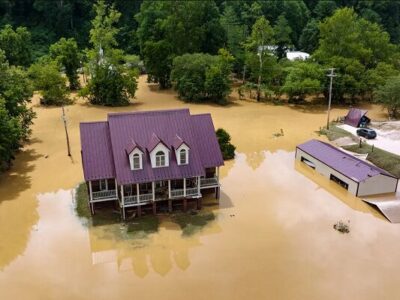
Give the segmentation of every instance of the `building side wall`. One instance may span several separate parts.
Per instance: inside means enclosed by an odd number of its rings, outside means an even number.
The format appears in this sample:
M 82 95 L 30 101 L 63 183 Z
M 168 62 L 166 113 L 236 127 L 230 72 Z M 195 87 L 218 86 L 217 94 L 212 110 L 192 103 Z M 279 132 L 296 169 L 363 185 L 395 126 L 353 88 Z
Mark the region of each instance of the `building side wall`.
M 388 193 L 392 193 L 396 192 L 397 184 L 397 179 L 388 176 L 380 175 L 376 175 L 378 176 L 371 177 L 363 182 L 360 183 L 359 191 L 358 192 L 358 196 L 364 196 L 380 194 Z
M 296 160 L 301 161 L 301 157 L 303 157 L 311 162 L 315 165 L 315 170 L 322 175 L 328 178 L 329 180 L 331 174 L 348 184 L 348 190 L 351 194 L 356 195 L 357 195 L 357 190 L 358 186 L 357 182 L 356 182 L 345 176 L 316 159 L 312 156 L 308 154 L 300 149 L 296 148 Z

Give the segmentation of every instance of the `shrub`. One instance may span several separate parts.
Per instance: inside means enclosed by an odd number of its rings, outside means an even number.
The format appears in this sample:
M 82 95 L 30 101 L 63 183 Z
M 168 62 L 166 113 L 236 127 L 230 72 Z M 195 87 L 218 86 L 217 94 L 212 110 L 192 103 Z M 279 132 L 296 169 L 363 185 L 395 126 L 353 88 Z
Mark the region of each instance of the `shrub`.
M 223 158 L 225 160 L 233 159 L 235 155 L 235 153 L 236 147 L 230 143 L 231 139 L 230 135 L 224 130 L 224 129 L 220 128 L 216 131 L 216 133 Z
M 91 104 L 110 106 L 119 106 L 128 105 L 130 101 L 130 97 L 134 97 L 137 87 L 137 83 L 136 79 L 137 75 L 137 69 L 126 69 L 120 66 L 116 67 L 115 65 L 107 63 L 96 65 L 93 71 L 92 77 L 87 86 L 80 91 L 80 95 L 87 98 Z
M 66 80 L 59 71 L 57 63 L 49 60 L 45 58 L 36 63 L 31 66 L 29 70 L 29 74 L 33 81 L 34 87 L 35 89 L 40 91 L 42 96 L 40 100 L 41 104 L 46 105 L 56 105 L 60 106 L 71 102 L 68 96 L 68 90 L 66 84 Z
M 181 98 L 187 101 L 193 102 L 206 101 L 211 101 L 219 103 L 225 103 L 227 95 L 231 92 L 231 86 L 230 75 L 232 67 L 232 57 L 226 50 L 221 49 L 218 56 L 214 56 L 202 53 L 188 54 L 176 57 L 173 62 L 173 66 L 171 74 L 171 78 L 178 93 Z

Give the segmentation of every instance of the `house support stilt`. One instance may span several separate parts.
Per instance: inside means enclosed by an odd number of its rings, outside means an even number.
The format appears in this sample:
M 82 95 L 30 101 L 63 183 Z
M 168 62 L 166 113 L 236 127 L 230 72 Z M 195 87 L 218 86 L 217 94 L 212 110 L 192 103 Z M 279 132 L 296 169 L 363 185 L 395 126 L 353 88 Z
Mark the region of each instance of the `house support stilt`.
M 153 214 L 156 215 L 157 213 L 157 206 L 156 202 L 153 202 L 152 206 L 153 210 Z
M 185 197 L 183 200 L 183 211 L 186 212 L 187 210 L 187 200 Z
M 197 208 L 199 211 L 202 207 L 202 200 L 203 199 L 199 198 L 197 200 Z
M 170 198 L 168 201 L 168 210 L 170 214 L 172 211 L 172 201 Z

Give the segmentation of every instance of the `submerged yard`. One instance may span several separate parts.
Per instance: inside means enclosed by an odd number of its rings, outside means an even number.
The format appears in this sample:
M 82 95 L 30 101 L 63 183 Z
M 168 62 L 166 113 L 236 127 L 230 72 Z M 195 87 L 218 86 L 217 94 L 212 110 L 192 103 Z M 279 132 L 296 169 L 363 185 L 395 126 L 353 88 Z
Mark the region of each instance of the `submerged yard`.
M 329 299 L 394 299 L 400 292 L 397 278 L 399 262 L 400 231 L 397 225 L 389 223 L 377 211 L 305 166 L 294 162 L 294 146 L 311 138 L 322 138 L 315 131 L 326 123 L 325 108 L 281 106 L 235 100 L 229 106 L 200 105 L 186 104 L 178 100 L 172 91 L 159 91 L 141 77 L 137 98 L 131 106 L 120 108 L 93 107 L 80 102 L 66 108 L 72 149 L 72 158 L 68 158 L 60 108 L 34 108 L 37 113 L 31 141 L 18 156 L 11 171 L 0 176 L 0 299 L 123 299 L 135 297 L 142 299 Z M 170 109 L 188 106 L 193 114 L 211 112 L 216 128 L 223 127 L 231 134 L 233 144 L 237 145 L 237 156 L 221 169 L 222 194 L 219 203 L 210 197 L 205 199 L 202 214 L 197 216 L 179 215 L 148 220 L 140 225 L 134 223 L 128 225 L 112 221 L 87 226 L 81 219 L 85 212 L 83 207 L 79 217 L 75 210 L 74 189 L 83 179 L 80 155 L 79 122 L 101 120 L 111 111 Z M 371 119 L 385 119 L 384 113 L 378 106 L 368 106 Z M 349 224 L 350 233 L 343 235 L 332 228 L 340 220 Z M 332 119 L 346 114 L 346 108 L 332 110 Z

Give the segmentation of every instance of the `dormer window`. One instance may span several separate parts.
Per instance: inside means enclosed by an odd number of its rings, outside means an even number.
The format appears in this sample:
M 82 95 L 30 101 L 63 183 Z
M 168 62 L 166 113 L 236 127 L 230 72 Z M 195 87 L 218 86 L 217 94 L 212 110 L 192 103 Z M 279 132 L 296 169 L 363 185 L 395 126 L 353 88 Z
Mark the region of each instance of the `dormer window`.
M 133 160 L 133 168 L 134 170 L 141 169 L 141 159 L 140 154 L 136 153 L 137 154 L 134 154 L 132 158 Z
M 187 161 L 187 157 L 188 151 L 185 149 L 181 149 L 179 152 L 179 159 L 180 165 L 184 165 L 188 163 Z
M 164 152 L 162 151 L 158 151 L 156 154 L 155 159 L 156 157 L 156 167 L 162 167 L 166 166 L 166 156 Z
M 129 153 L 129 157 L 130 169 L 134 171 L 135 170 L 141 170 L 143 167 L 143 155 L 144 153 L 137 147 L 136 147 Z
M 188 145 L 184 143 L 180 143 L 182 144 L 175 150 L 176 160 L 178 165 L 185 165 L 189 164 L 189 159 L 190 149 Z

